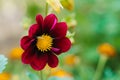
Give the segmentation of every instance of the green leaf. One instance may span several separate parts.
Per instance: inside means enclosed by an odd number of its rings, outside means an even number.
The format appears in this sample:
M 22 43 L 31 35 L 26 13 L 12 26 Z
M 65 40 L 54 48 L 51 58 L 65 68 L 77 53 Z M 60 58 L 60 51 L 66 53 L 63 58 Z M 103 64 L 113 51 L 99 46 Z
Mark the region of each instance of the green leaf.
M 0 73 L 2 73 L 2 71 L 7 67 L 5 66 L 8 62 L 7 59 L 4 55 L 0 55 Z

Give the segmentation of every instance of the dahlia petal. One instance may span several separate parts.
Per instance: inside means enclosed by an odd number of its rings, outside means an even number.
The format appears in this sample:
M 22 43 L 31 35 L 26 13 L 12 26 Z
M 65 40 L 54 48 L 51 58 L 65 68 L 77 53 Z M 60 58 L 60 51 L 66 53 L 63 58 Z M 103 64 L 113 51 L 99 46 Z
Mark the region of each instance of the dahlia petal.
M 50 32 L 53 37 L 58 38 L 65 37 L 67 32 L 67 24 L 64 22 L 59 22 L 61 23 L 57 23 L 55 26 L 51 31 L 52 32 Z
M 29 37 L 35 37 L 41 33 L 41 30 L 39 25 L 38 24 L 34 24 L 30 27 L 29 32 Z
M 33 60 L 30 64 L 33 69 L 37 70 L 41 70 L 45 67 L 46 63 L 47 65 L 48 55 L 44 53 L 40 55 L 36 54 L 33 58 Z
M 57 56 L 52 53 L 50 55 L 49 53 L 48 60 L 48 65 L 53 68 L 57 66 L 59 61 L 57 57 Z
M 33 47 L 29 47 L 28 49 L 23 52 L 22 57 L 22 62 L 25 64 L 29 64 L 31 62 L 35 52 L 33 51 Z
M 55 44 L 52 46 L 61 50 L 55 53 L 58 55 L 63 52 L 65 52 L 69 50 L 71 46 L 71 43 L 69 39 L 65 37 L 61 39 L 55 39 L 53 43 Z
M 43 24 L 43 19 L 42 15 L 38 14 L 36 17 L 36 21 L 41 27 Z
M 52 52 L 56 53 L 60 53 L 60 49 L 52 47 L 51 51 L 52 49 Z
M 56 26 L 57 21 L 58 21 L 56 16 L 53 14 L 49 14 L 51 15 L 46 16 L 44 20 L 44 25 L 43 29 L 45 32 L 49 32 L 53 27 L 54 29 L 55 24 Z
M 28 37 L 30 36 L 25 36 L 21 39 L 20 43 L 21 47 L 25 50 L 29 47 L 34 40 L 30 38 Z

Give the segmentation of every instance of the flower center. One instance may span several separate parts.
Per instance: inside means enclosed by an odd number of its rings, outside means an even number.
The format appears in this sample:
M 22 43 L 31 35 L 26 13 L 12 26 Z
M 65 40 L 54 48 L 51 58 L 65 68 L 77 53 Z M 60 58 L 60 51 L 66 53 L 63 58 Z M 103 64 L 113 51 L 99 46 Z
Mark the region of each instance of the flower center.
M 41 36 L 37 37 L 37 41 L 36 45 L 39 50 L 43 52 L 46 51 L 50 50 L 52 46 L 52 42 L 53 40 L 51 36 L 44 34 Z

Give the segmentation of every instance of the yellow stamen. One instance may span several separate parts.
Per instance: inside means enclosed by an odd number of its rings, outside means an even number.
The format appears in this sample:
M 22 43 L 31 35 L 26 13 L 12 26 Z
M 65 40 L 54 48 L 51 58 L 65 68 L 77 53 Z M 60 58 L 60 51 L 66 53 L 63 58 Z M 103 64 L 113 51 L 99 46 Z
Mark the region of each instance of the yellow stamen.
M 39 50 L 43 52 L 46 51 L 50 50 L 52 46 L 52 42 L 53 40 L 51 36 L 43 34 L 42 36 L 37 37 L 37 41 L 36 45 Z

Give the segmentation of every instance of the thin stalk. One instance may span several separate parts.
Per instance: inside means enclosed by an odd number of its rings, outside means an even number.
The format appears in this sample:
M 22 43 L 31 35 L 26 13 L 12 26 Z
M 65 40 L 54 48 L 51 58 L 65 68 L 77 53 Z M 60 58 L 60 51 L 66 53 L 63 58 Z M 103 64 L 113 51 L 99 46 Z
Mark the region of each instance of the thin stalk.
M 95 74 L 93 78 L 93 80 L 100 80 L 101 76 L 103 72 L 104 67 L 108 59 L 108 57 L 104 55 L 101 55 L 99 60 Z
M 51 69 L 50 67 L 46 76 L 46 79 L 44 80 L 48 80 L 48 78 L 51 74 Z
M 40 71 L 39 70 L 40 80 L 43 80 L 43 73 L 44 72 Z
M 48 3 L 46 1 L 46 4 L 45 15 L 49 14 L 48 13 Z

